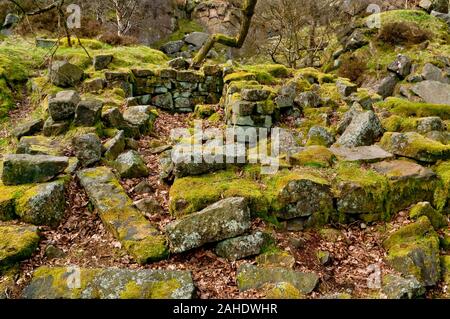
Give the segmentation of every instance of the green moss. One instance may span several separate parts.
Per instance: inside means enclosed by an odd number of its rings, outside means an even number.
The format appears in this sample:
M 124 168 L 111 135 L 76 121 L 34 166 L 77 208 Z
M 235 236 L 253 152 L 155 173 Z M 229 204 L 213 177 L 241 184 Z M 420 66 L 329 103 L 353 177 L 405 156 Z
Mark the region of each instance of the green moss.
M 248 72 L 242 71 L 238 71 L 233 73 L 232 73 L 225 76 L 224 78 L 224 82 L 227 83 L 235 82 L 250 81 L 256 81 L 256 77 L 255 74 Z
M 436 168 L 436 172 L 440 179 L 440 185 L 436 188 L 435 197 L 435 205 L 438 211 L 443 211 L 448 205 L 450 197 L 450 161 L 446 161 L 439 164 Z
M 197 118 L 203 119 L 207 118 L 211 116 L 215 113 L 215 105 L 197 105 L 195 108 L 195 109 L 194 113 Z
M 171 41 L 175 41 L 182 40 L 185 36 L 186 35 L 193 32 L 203 32 L 203 30 L 202 26 L 195 21 L 190 19 L 179 19 L 177 20 L 178 24 L 178 29 L 173 33 L 166 38 L 154 43 L 152 46 L 156 49 L 158 49 L 164 44 Z
M 323 146 L 311 146 L 300 152 L 290 157 L 290 161 L 292 165 L 309 166 L 319 168 L 324 168 L 331 167 L 335 159 L 335 155 L 327 148 Z
M 272 285 L 267 285 L 264 287 L 262 289 L 266 298 L 269 299 L 278 300 L 283 299 L 287 300 L 292 299 L 292 300 L 299 299 L 305 299 L 306 297 L 294 286 L 292 284 L 283 282 L 284 283 L 280 283 Z
M 133 256 L 134 260 L 140 264 L 145 264 L 149 262 L 154 262 L 162 260 L 167 259 L 169 255 L 169 252 L 166 238 L 164 236 L 156 235 L 152 235 L 148 234 L 146 238 L 140 241 L 123 241 L 125 249 Z
M 120 294 L 120 299 L 168 299 L 172 298 L 173 292 L 181 287 L 180 282 L 174 278 L 169 280 L 156 282 L 146 283 L 138 283 L 134 281 L 130 281 L 125 287 L 123 291 Z
M 0 221 L 6 221 L 11 220 L 16 218 L 16 202 L 28 189 L 32 187 L 32 185 L 8 186 L 0 185 Z
M 385 101 L 377 103 L 376 106 L 379 108 L 388 110 L 396 115 L 414 117 L 424 117 L 437 116 L 444 120 L 450 120 L 450 109 L 447 105 L 429 104 L 428 103 L 412 102 L 405 99 L 398 98 L 392 97 L 388 97 Z
M 222 118 L 222 117 L 220 113 L 215 113 L 211 115 L 208 119 L 209 122 L 216 124 L 221 122 Z
M 27 226 L 20 226 L 5 224 L 0 224 L 0 270 L 12 266 L 14 263 L 19 262 L 30 257 L 34 252 L 37 249 L 40 238 L 35 227 Z
M 428 217 L 428 218 L 433 226 L 436 230 L 447 226 L 448 225 L 447 220 L 443 215 L 438 212 L 432 207 L 430 203 L 426 202 L 421 202 L 423 203 L 419 203 L 412 208 L 410 212 L 410 218 L 416 220 L 421 217 L 424 216 Z
M 276 84 L 278 81 L 275 79 L 282 78 L 286 78 L 291 74 L 291 70 L 282 65 L 274 64 L 259 64 L 257 65 L 245 65 L 240 67 L 245 71 L 252 73 L 256 76 L 256 80 L 262 84 Z
M 386 119 L 382 120 L 383 127 L 389 132 L 405 132 L 414 131 L 417 127 L 418 123 L 418 119 L 414 118 L 407 118 L 397 115 L 393 115 Z

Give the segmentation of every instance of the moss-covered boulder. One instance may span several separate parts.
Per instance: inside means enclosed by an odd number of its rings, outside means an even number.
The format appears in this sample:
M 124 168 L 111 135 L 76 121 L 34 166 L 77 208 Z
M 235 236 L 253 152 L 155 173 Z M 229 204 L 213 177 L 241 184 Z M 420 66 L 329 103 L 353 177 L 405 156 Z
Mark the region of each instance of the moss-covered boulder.
M 74 137 L 72 142 L 75 152 L 75 154 L 79 161 L 82 167 L 88 167 L 100 161 L 102 154 L 102 146 L 101 141 L 97 134 L 93 133 L 87 133 L 89 134 L 84 134 Z
M 386 213 L 385 208 L 385 201 L 389 190 L 387 178 L 370 169 L 365 169 L 356 164 L 346 163 L 341 163 L 337 169 L 337 175 L 333 185 L 334 189 L 334 193 L 337 198 L 337 207 L 341 217 L 345 219 L 347 215 L 371 215 L 374 220 L 384 219 Z
M 371 165 L 374 170 L 388 179 L 389 183 L 389 192 L 386 198 L 386 208 L 389 213 L 396 213 L 420 201 L 427 201 L 432 202 L 435 190 L 438 185 L 438 181 L 435 173 L 431 170 L 411 161 L 403 160 L 397 160 L 393 161 L 385 161 Z
M 307 145 L 318 145 L 328 147 L 335 143 L 336 140 L 334 134 L 325 128 L 323 127 L 318 126 L 314 126 L 309 130 L 308 134 L 308 138 Z
M 298 290 L 295 286 L 290 283 L 284 282 L 273 284 L 267 284 L 261 289 L 266 299 L 279 300 L 287 300 L 306 299 L 305 295 Z
M 433 163 L 441 160 L 450 158 L 450 146 L 428 139 L 417 133 L 412 132 L 404 133 L 395 133 L 389 132 L 385 134 L 380 142 L 380 146 L 384 149 L 396 155 L 411 158 L 422 162 Z
M 257 232 L 251 235 L 243 236 L 225 240 L 217 245 L 215 250 L 218 255 L 231 261 L 235 261 L 251 256 L 260 254 L 264 249 L 270 245 L 273 240 L 270 235 L 261 232 Z
M 333 147 L 330 149 L 340 161 L 368 163 L 382 161 L 382 160 L 393 159 L 394 155 L 385 151 L 377 145 L 373 145 L 369 146 L 364 146 L 351 148 L 341 147 Z
M 32 187 L 33 185 L 8 186 L 0 185 L 0 221 L 7 221 L 12 220 L 17 218 L 16 211 L 16 201 L 23 195 L 25 191 Z
M 149 175 L 149 171 L 144 161 L 140 155 L 135 151 L 131 150 L 126 152 L 119 155 L 115 162 L 115 167 L 119 173 L 122 178 L 134 178 L 145 177 Z
M 62 156 L 64 147 L 60 141 L 45 136 L 38 135 L 34 136 L 25 136 L 21 138 L 17 147 L 16 152 L 18 154 L 41 155 L 58 156 Z
M 441 264 L 442 276 L 444 284 L 448 286 L 450 285 L 450 255 L 444 255 L 446 256 L 441 256 Z M 449 296 L 450 294 L 449 292 L 447 296 Z
M 384 248 L 388 251 L 387 261 L 392 268 L 406 276 L 413 276 L 422 284 L 426 286 L 435 286 L 440 280 L 441 273 L 439 255 L 439 239 L 428 218 L 424 216 L 414 223 L 403 227 L 389 236 L 383 243 Z
M 309 294 L 315 289 L 319 281 L 319 277 L 313 273 L 308 273 L 298 272 L 283 268 L 261 268 L 249 264 L 245 264 L 238 268 L 237 281 L 238 287 L 240 291 L 245 291 L 251 289 L 258 289 L 262 288 L 267 284 L 271 284 L 288 283 L 295 287 L 299 291 L 304 294 Z
M 151 261 L 155 261 L 165 259 L 169 253 L 166 244 L 166 238 L 160 234 L 158 230 L 149 222 L 145 218 L 137 209 L 133 207 L 133 201 L 130 199 L 121 185 L 110 169 L 106 167 L 97 167 L 99 168 L 87 169 L 79 172 L 78 177 L 82 186 L 84 187 L 91 201 L 97 209 L 104 224 L 108 229 L 122 244 L 125 250 L 139 263 L 144 264 Z
M 411 276 L 406 278 L 396 275 L 389 274 L 382 277 L 382 291 L 385 296 L 389 299 L 412 299 L 420 297 L 425 294 L 426 290 L 420 282 L 416 278 Z
M 267 188 L 265 193 L 270 204 L 271 210 L 279 217 L 283 219 L 291 219 L 299 217 L 309 217 L 313 216 L 317 219 L 318 223 L 326 223 L 331 215 L 334 211 L 333 203 L 333 199 L 330 182 L 316 172 L 308 170 L 298 170 L 296 171 L 282 171 L 275 175 L 267 177 L 265 181 Z
M 66 61 L 56 61 L 52 63 L 50 68 L 49 75 L 50 80 L 54 85 L 65 88 L 74 86 L 78 84 L 82 79 L 85 73 L 79 67 Z
M 323 146 L 309 146 L 303 150 L 298 153 L 291 155 L 289 159 L 291 165 L 296 165 L 313 167 L 320 168 L 326 168 L 331 167 L 336 159 L 334 153 L 327 148 Z
M 84 268 L 80 269 L 76 267 L 58 268 L 41 267 L 35 270 L 31 283 L 24 289 L 22 297 L 26 299 L 192 299 L 195 288 L 190 272 L 183 271 L 148 270 L 110 269 L 88 269 Z
M 200 247 L 205 244 L 212 243 L 239 236 L 249 230 L 251 226 L 251 214 L 245 198 L 232 197 L 225 199 L 214 204 L 201 211 L 184 217 L 166 226 L 166 233 L 169 239 L 172 252 L 179 253 Z
M 6 268 L 16 263 L 31 257 L 31 256 L 37 248 L 40 238 L 37 231 L 37 228 L 32 226 L 26 226 L 3 223 L 0 222 L 0 273 Z
M 32 183 L 49 181 L 62 172 L 68 167 L 69 159 L 66 157 L 58 157 L 42 155 L 30 155 L 22 154 L 12 155 L 13 154 L 4 156 L 3 167 L 2 180 L 5 185 L 19 185 Z
M 145 134 L 149 132 L 153 129 L 154 123 L 157 117 L 155 110 L 148 106 L 133 106 L 127 108 L 123 114 L 123 117 L 125 121 L 136 127 L 138 127 L 141 134 Z
M 450 213 L 449 205 L 450 203 L 450 161 L 446 161 L 440 163 L 436 168 L 436 172 L 440 180 L 439 186 L 437 188 L 435 194 L 435 203 L 436 208 L 440 211 L 445 210 Z
M 428 217 L 428 218 L 435 229 L 437 230 L 441 228 L 445 227 L 448 225 L 448 221 L 446 217 L 435 210 L 429 202 L 420 202 L 413 207 L 410 212 L 410 218 L 414 220 L 416 220 L 421 217 L 424 216 Z
M 261 255 L 256 258 L 256 262 L 259 267 L 268 268 L 280 268 L 293 269 L 295 264 L 295 259 L 292 255 L 287 252 L 283 251 L 270 251 Z
M 80 97 L 78 93 L 72 90 L 67 91 L 63 91 L 49 97 L 48 100 L 48 110 L 51 117 L 54 121 L 58 121 L 67 120 L 73 118 L 77 106 L 80 101 Z
M 49 226 L 56 227 L 64 217 L 66 205 L 65 192 L 65 182 L 63 179 L 48 183 L 38 184 L 26 190 L 20 198 L 16 202 L 16 213 L 22 221 L 39 226 Z
M 104 153 L 104 157 L 109 160 L 115 160 L 125 149 L 126 143 L 124 130 L 117 132 L 117 134 L 112 138 L 106 142 L 103 146 Z

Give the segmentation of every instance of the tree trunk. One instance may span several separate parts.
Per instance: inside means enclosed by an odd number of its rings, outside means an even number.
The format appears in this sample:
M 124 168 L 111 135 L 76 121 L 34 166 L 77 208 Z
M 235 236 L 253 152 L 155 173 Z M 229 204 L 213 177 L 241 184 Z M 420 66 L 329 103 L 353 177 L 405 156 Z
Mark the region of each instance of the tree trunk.
M 211 49 L 213 48 L 216 43 L 219 43 L 229 47 L 237 48 L 241 48 L 244 43 L 248 33 L 255 10 L 257 0 L 245 0 L 242 6 L 243 20 L 241 23 L 239 34 L 235 37 L 228 36 L 223 34 L 214 34 L 210 36 L 201 49 L 194 58 L 191 66 L 198 69 L 206 58 Z

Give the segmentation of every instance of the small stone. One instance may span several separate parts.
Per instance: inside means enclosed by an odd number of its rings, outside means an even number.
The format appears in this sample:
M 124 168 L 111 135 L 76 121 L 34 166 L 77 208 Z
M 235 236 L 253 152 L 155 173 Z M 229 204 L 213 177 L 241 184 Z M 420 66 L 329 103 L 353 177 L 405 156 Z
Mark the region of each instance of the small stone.
M 243 89 L 241 92 L 241 96 L 244 100 L 253 102 L 260 101 L 264 101 L 268 99 L 270 95 L 271 92 L 269 90 L 259 89 Z
M 318 251 L 317 254 L 317 258 L 320 264 L 325 266 L 325 265 L 329 264 L 331 260 L 331 256 L 330 252 L 326 251 Z
M 65 252 L 61 249 L 53 245 L 48 245 L 45 250 L 45 256 L 49 259 L 58 259 L 63 258 L 66 256 Z
M 392 154 L 387 152 L 375 144 L 371 146 L 365 146 L 348 148 L 344 147 L 333 147 L 329 149 L 332 151 L 339 160 L 350 162 L 376 162 L 393 158 L 395 156 Z
M 88 92 L 94 92 L 92 93 L 98 92 L 104 89 L 106 85 L 106 83 L 104 79 L 100 78 L 97 78 L 83 82 L 83 89 Z
M 322 146 L 329 147 L 334 144 L 336 140 L 334 135 L 329 131 L 326 128 L 318 126 L 313 126 L 308 133 L 308 138 L 307 145 L 318 145 Z
M 135 178 L 146 177 L 149 175 L 149 171 L 145 163 L 140 155 L 135 151 L 129 151 L 120 155 L 119 155 L 115 163 L 117 169 L 119 173 L 122 178 Z
M 181 57 L 179 57 L 168 62 L 168 65 L 172 68 L 176 69 L 177 70 L 186 70 L 189 68 L 190 64 L 187 60 Z
M 293 268 L 295 264 L 295 259 L 293 256 L 286 252 L 270 252 L 261 255 L 256 258 L 256 263 L 257 261 L 258 266 L 268 268 L 282 268 L 293 269 Z
M 180 40 L 176 41 L 172 41 L 165 44 L 160 48 L 161 51 L 165 53 L 170 55 L 176 53 L 180 51 L 185 44 L 184 41 Z
M 184 41 L 189 44 L 193 45 L 196 48 L 194 49 L 198 49 L 203 46 L 203 45 L 208 39 L 209 35 L 208 33 L 200 32 L 192 32 L 184 37 Z
M 340 95 L 343 97 L 347 97 L 351 95 L 352 94 L 357 92 L 358 86 L 355 84 L 348 82 L 340 81 L 340 80 L 336 82 L 336 86 Z
M 133 188 L 133 192 L 137 194 L 149 194 L 154 192 L 154 188 L 150 185 L 148 181 L 143 181 Z
M 395 275 L 388 274 L 384 276 L 382 280 L 383 284 L 382 292 L 386 295 L 388 299 L 412 299 L 423 296 L 425 294 L 426 290 L 416 278 L 412 277 L 405 278 Z
M 337 140 L 337 145 L 345 147 L 353 147 L 366 146 L 371 145 L 375 143 L 377 139 L 383 135 L 384 131 L 383 127 L 378 117 L 373 111 L 367 111 L 356 115 L 353 119 L 351 123 L 345 131 L 343 135 Z
M 388 70 L 396 74 L 401 78 L 404 78 L 408 76 L 411 72 L 412 62 L 410 58 L 404 55 L 399 54 L 401 55 L 398 55 L 396 60 L 388 66 Z
M 391 74 L 381 80 L 377 85 L 376 89 L 376 93 L 383 97 L 384 98 L 386 98 L 393 95 L 396 86 L 399 81 L 399 79 L 397 75 Z
M 321 106 L 322 104 L 322 100 L 320 96 L 315 92 L 311 91 L 307 91 L 309 92 L 304 92 L 299 94 L 295 99 L 295 102 L 300 106 L 298 107 L 307 108 L 316 108 Z
M 411 219 L 416 220 L 423 216 L 427 216 L 433 226 L 437 230 L 445 227 L 448 225 L 448 221 L 446 217 L 434 209 L 429 202 L 420 202 L 414 206 L 411 210 L 409 215 Z

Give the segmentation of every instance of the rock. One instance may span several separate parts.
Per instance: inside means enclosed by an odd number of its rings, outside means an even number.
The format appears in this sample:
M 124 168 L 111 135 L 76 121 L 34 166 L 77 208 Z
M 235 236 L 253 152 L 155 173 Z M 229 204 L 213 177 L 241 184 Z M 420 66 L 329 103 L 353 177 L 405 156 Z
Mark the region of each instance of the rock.
M 426 63 L 424 67 L 422 72 L 422 76 L 425 80 L 430 81 L 435 81 L 443 83 L 448 84 L 450 83 L 450 77 L 445 74 L 444 73 L 441 69 L 430 63 Z
M 403 227 L 389 236 L 383 243 L 384 248 L 388 251 L 387 261 L 392 268 L 406 276 L 413 276 L 422 284 L 426 286 L 434 286 L 439 282 L 441 273 L 439 255 L 439 239 L 430 222 L 427 217 L 423 216 L 417 222 Z
M 265 285 L 262 289 L 264 293 L 266 299 L 279 300 L 287 300 L 306 299 L 304 295 L 295 287 L 292 284 L 284 282 L 274 284 L 269 284 Z
M 136 178 L 145 177 L 149 175 L 149 171 L 145 163 L 140 155 L 135 151 L 130 151 L 120 154 L 115 162 L 115 166 L 119 173 L 122 178 Z
M 187 216 L 170 224 L 166 228 L 166 232 L 169 238 L 172 252 L 176 253 L 180 253 L 203 246 L 204 244 L 216 242 L 241 235 L 250 229 L 251 225 L 251 218 L 250 211 L 244 198 L 228 198 L 212 205 L 199 212 Z
M 62 180 L 58 180 L 54 182 L 39 184 L 29 189 L 17 200 L 16 209 L 16 214 L 20 217 L 22 221 L 38 226 L 46 226 L 57 227 L 64 216 L 66 207 L 65 194 L 65 182 Z
M 113 55 L 108 54 L 104 54 L 102 55 L 98 55 L 94 56 L 93 63 L 94 69 L 97 71 L 103 70 L 108 68 L 109 64 L 113 61 Z
M 271 188 L 268 189 L 269 192 L 273 192 L 272 205 L 272 209 L 275 215 L 280 218 L 286 220 L 301 217 L 308 217 L 320 219 L 325 217 L 334 210 L 333 205 L 333 197 L 331 193 L 331 188 L 329 182 L 316 174 L 297 172 L 280 172 L 276 175 L 269 178 L 268 184 Z
M 110 169 L 106 167 L 97 167 L 99 168 L 87 169 L 79 172 L 78 177 L 82 186 L 84 187 L 91 201 L 97 209 L 103 223 L 116 239 L 120 241 L 123 247 L 133 258 L 137 263 L 144 264 L 153 261 L 158 261 L 166 258 L 168 255 L 165 236 L 160 235 L 159 231 L 149 223 L 142 213 L 137 210 L 121 185 Z
M 18 15 L 14 14 L 8 13 L 5 18 L 4 22 L 1 29 L 10 29 L 16 25 L 20 20 L 20 18 Z
M 50 39 L 38 38 L 36 38 L 35 44 L 36 42 L 36 47 L 40 48 L 49 49 L 50 49 L 56 46 L 58 42 L 58 41 Z
M 32 226 L 24 226 L 2 223 L 0 223 L 0 269 L 6 268 L 26 259 L 30 257 L 38 247 L 38 244 L 40 239 L 37 228 Z
M 422 162 L 433 163 L 441 159 L 447 159 L 450 155 L 450 146 L 441 144 L 441 143 L 428 139 L 417 133 L 412 132 L 404 133 L 395 133 L 389 132 L 385 134 L 380 142 L 380 146 L 384 149 L 396 155 L 415 159 Z
M 352 148 L 340 147 L 335 147 L 329 148 L 335 155 L 339 159 L 343 161 L 352 162 L 375 162 L 393 158 L 394 155 L 385 151 L 377 145 L 370 146 L 364 146 Z
M 294 166 L 296 165 L 303 166 L 320 168 L 324 168 L 331 167 L 335 161 L 335 157 L 333 153 L 327 148 L 323 146 L 319 146 L 313 145 L 314 146 L 309 146 L 297 153 L 292 155 L 288 159 L 290 164 Z
M 345 113 L 342 119 L 338 124 L 337 129 L 337 133 L 342 135 L 351 123 L 354 117 L 364 111 L 363 107 L 358 103 L 354 103 L 351 107 L 349 111 Z
M 273 129 L 273 133 L 277 134 L 278 136 L 279 146 L 279 150 L 280 154 L 294 154 L 304 149 L 302 148 L 300 144 L 300 139 L 296 132 L 292 130 L 291 130 L 278 127 Z
M 5 185 L 20 185 L 25 184 L 46 182 L 52 179 L 62 172 L 67 168 L 69 160 L 67 157 L 60 157 L 41 155 L 32 155 L 18 154 L 16 155 L 5 155 L 3 161 L 3 165 L 2 180 Z
M 356 29 L 350 36 L 347 40 L 344 46 L 344 50 L 347 52 L 348 51 L 353 51 L 362 47 L 368 44 L 369 42 L 367 38 L 364 34 L 362 30 L 358 29 Z
M 358 89 L 358 86 L 355 84 L 348 82 L 340 80 L 339 79 L 336 83 L 336 87 L 339 93 L 342 97 L 347 97 L 354 93 L 356 93 Z
M 159 203 L 155 200 L 151 198 L 144 198 L 140 200 L 133 203 L 140 211 L 144 213 L 153 215 L 157 214 L 161 214 L 163 211 L 163 209 Z
M 58 140 L 49 138 L 44 136 L 37 135 L 35 136 L 25 136 L 21 138 L 16 151 L 16 154 L 43 155 L 61 156 L 63 153 L 63 147 Z
M 94 93 L 98 92 L 102 90 L 106 87 L 106 82 L 104 79 L 100 78 L 94 78 L 94 79 L 86 81 L 83 84 L 83 89 L 88 92 L 92 92 Z
M 417 127 L 417 132 L 422 133 L 420 134 L 425 134 L 432 131 L 444 131 L 446 130 L 446 126 L 442 119 L 436 116 L 437 117 L 431 117 L 421 118 L 418 120 Z
M 89 100 L 84 100 L 80 102 L 77 106 L 75 111 L 75 115 L 74 124 L 77 126 L 92 127 L 96 125 L 101 119 L 101 115 L 103 106 L 103 102 L 95 99 Z
M 396 76 L 398 75 L 390 74 L 379 82 L 376 86 L 376 93 L 383 97 L 384 99 L 388 97 L 393 95 L 396 86 L 400 79 Z
M 63 258 L 66 256 L 65 252 L 61 249 L 53 245 L 48 245 L 45 249 L 45 256 L 50 260 Z
M 178 70 L 186 70 L 190 67 L 190 63 L 185 59 L 181 57 L 179 57 L 168 62 L 168 65 L 172 68 Z
M 251 289 L 258 289 L 267 284 L 278 284 L 284 282 L 290 284 L 304 294 L 309 294 L 315 289 L 319 281 L 319 277 L 313 273 L 304 273 L 282 268 L 260 268 L 249 264 L 241 265 L 238 270 L 237 281 L 238 287 L 240 291 L 245 291 Z
M 52 63 L 49 73 L 50 80 L 54 85 L 59 87 L 66 88 L 75 86 L 80 83 L 84 75 L 84 71 L 77 66 L 65 61 L 56 61 Z
M 263 249 L 269 245 L 272 239 L 271 239 L 270 235 L 261 232 L 257 232 L 251 235 L 238 237 L 221 242 L 217 245 L 215 250 L 217 255 L 224 258 L 228 259 L 230 261 L 235 261 L 246 258 L 251 256 L 260 254 L 263 250 Z
M 167 93 L 163 94 L 157 95 L 152 98 L 152 104 L 160 108 L 168 110 L 172 110 L 174 107 L 174 103 L 173 98 L 171 93 Z
M 126 144 L 125 141 L 125 136 L 124 131 L 119 131 L 114 138 L 113 138 L 109 140 L 103 145 L 103 149 L 105 150 L 104 155 L 105 158 L 109 160 L 115 160 L 120 154 L 124 152 Z
M 414 93 L 424 100 L 425 102 L 435 104 L 441 104 L 450 105 L 450 85 L 443 83 L 435 81 L 422 81 L 422 82 L 415 84 L 411 89 Z
M 197 49 L 201 48 L 206 41 L 208 40 L 209 34 L 202 32 L 192 32 L 184 37 L 184 41 L 187 43 L 192 45 Z
M 149 194 L 154 192 L 154 188 L 152 187 L 148 181 L 143 181 L 141 182 L 133 188 L 133 192 L 137 194 Z
M 184 271 L 152 270 L 137 270 L 110 268 L 102 269 L 92 269 L 72 267 L 51 268 L 47 267 L 40 267 L 34 271 L 33 277 L 29 285 L 24 289 L 22 297 L 25 299 L 192 299 L 195 289 L 190 271 Z M 81 288 L 73 289 L 71 279 L 78 274 Z
M 434 209 L 429 202 L 420 202 L 414 206 L 411 210 L 409 215 L 411 219 L 416 220 L 421 217 L 424 216 L 428 217 L 435 230 L 446 227 L 448 225 L 448 221 L 446 217 Z
M 377 139 L 383 135 L 384 131 L 383 127 L 379 119 L 375 113 L 371 111 L 366 111 L 355 116 L 350 124 L 341 137 L 337 140 L 337 145 L 345 147 L 355 147 L 372 145 Z
M 419 3 L 419 7 L 425 10 L 429 13 L 434 10 L 440 12 L 445 13 L 449 12 L 448 11 L 449 6 L 447 0 L 421 0 Z
M 282 268 L 293 269 L 295 265 L 295 258 L 290 254 L 286 252 L 268 252 L 257 257 L 256 260 L 258 266 L 264 268 Z
M 411 276 L 407 278 L 404 278 L 400 276 L 388 274 L 388 275 L 383 276 L 382 280 L 383 284 L 382 291 L 385 296 L 389 299 L 414 299 L 422 296 L 425 294 L 426 290 L 420 282 L 415 278 Z
M 331 256 L 330 252 L 326 251 L 317 251 L 316 255 L 318 260 L 320 264 L 325 266 L 325 265 L 329 264 L 331 260 Z
M 386 198 L 390 207 L 391 213 L 395 213 L 407 208 L 412 205 L 420 201 L 432 201 L 434 196 L 434 192 L 437 186 L 437 181 L 436 174 L 431 170 L 413 162 L 404 160 L 396 160 L 394 161 L 388 161 L 377 163 L 372 165 L 373 170 L 386 177 L 389 182 L 389 192 L 386 194 Z
M 151 131 L 153 127 L 154 122 L 156 118 L 156 114 L 152 113 L 152 108 L 149 106 L 133 106 L 128 108 L 127 108 L 123 114 L 123 117 L 125 121 L 136 127 L 138 127 L 141 134 L 145 134 Z
M 74 91 L 63 91 L 49 97 L 48 102 L 48 110 L 50 115 L 54 121 L 60 121 L 70 119 L 72 118 L 75 112 L 77 106 L 80 101 L 80 97 L 78 93 Z
M 87 167 L 92 165 L 100 161 L 102 153 L 102 146 L 101 141 L 97 134 L 93 133 L 85 134 L 73 138 L 72 144 L 74 148 L 76 157 L 77 157 L 83 167 Z
M 176 41 L 172 41 L 165 44 L 160 48 L 161 51 L 167 54 L 171 55 L 176 53 L 180 51 L 185 44 L 184 41 L 180 40 Z
M 115 128 L 122 127 L 123 127 L 125 121 L 122 114 L 118 108 L 117 107 L 113 107 L 107 109 L 102 112 L 102 120 L 107 127 Z
M 307 145 L 318 145 L 322 146 L 329 147 L 334 144 L 336 140 L 334 135 L 327 130 L 326 128 L 318 126 L 314 126 L 309 130 L 308 137 Z
M 410 58 L 404 55 L 399 54 L 401 55 L 398 55 L 396 60 L 388 66 L 388 70 L 398 75 L 402 79 L 408 76 L 411 72 L 412 62 Z
M 70 122 L 68 121 L 62 121 L 56 122 L 50 117 L 49 117 L 44 124 L 43 131 L 43 135 L 47 137 L 49 137 L 61 135 L 65 133 L 69 130 L 70 126 Z
M 224 160 L 220 161 L 216 161 L 209 163 L 202 159 L 199 161 L 195 161 L 192 155 L 188 153 L 186 154 L 180 153 L 177 145 L 172 152 L 173 170 L 175 177 L 180 178 L 190 176 L 194 176 L 201 175 L 212 172 L 222 170 L 226 168 L 226 164 Z
M 33 135 L 38 132 L 42 130 L 44 123 L 45 122 L 41 119 L 36 119 L 38 120 L 32 120 L 22 124 L 15 128 L 12 133 L 17 139 L 19 139 L 24 136 L 28 136 Z
M 450 132 L 444 131 L 446 132 L 438 131 L 431 131 L 425 135 L 426 138 L 439 142 L 445 145 L 446 145 L 450 144 Z
M 322 105 L 322 101 L 320 96 L 315 92 L 311 91 L 306 91 L 308 92 L 303 92 L 298 95 L 295 99 L 295 101 L 300 107 L 305 108 L 316 108 L 321 106 Z
M 267 100 L 269 97 L 271 92 L 269 90 L 263 89 L 243 89 L 241 92 L 241 96 L 243 100 L 252 102 L 263 101 Z
M 450 28 L 450 14 L 445 14 L 440 12 L 434 11 L 432 11 L 431 14 L 433 16 L 444 21 Z

